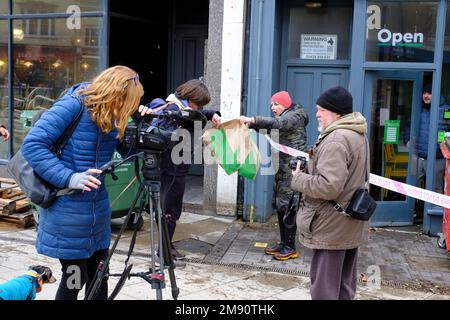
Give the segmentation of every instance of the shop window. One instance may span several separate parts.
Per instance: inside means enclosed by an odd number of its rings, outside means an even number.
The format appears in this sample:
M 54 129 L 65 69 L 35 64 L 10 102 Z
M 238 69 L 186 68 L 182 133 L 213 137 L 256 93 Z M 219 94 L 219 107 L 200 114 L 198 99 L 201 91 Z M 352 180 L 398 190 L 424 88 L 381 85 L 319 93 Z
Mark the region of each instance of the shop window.
M 54 24 L 52 23 L 52 19 L 27 19 L 24 24 L 25 24 L 24 32 L 25 36 L 33 36 L 50 37 L 55 35 Z
M 434 62 L 434 55 L 438 1 L 367 1 L 366 46 L 366 61 L 405 62 Z
M 51 0 L 23 0 L 19 1 L 17 0 L 13 0 L 13 14 L 21 13 L 25 10 L 39 10 L 40 13 L 60 13 L 73 12 L 73 10 L 79 10 L 83 12 L 90 11 L 101 11 L 105 9 L 104 6 L 105 0 L 57 0 L 59 1 Z
M 349 59 L 351 40 L 351 31 L 353 12 L 353 1 L 322 1 L 317 3 L 322 5 L 312 6 L 306 4 L 302 7 L 298 8 L 291 8 L 289 14 L 288 59 L 338 60 L 345 60 Z
M 98 29 L 94 28 L 86 28 L 85 31 L 85 46 L 93 47 L 97 47 L 99 43 L 99 36 Z
M 8 125 L 8 64 L 8 20 L 0 20 L 0 124 Z M 0 142 L 0 158 L 4 159 L 8 158 L 8 152 L 7 143 Z
M 442 72 L 441 91 L 444 98 L 449 105 L 450 103 L 450 6 L 450 0 L 447 4 L 446 23 L 445 37 L 444 46 L 443 59 Z
M 8 14 L 8 2 L 6 1 L 0 1 L 0 15 L 7 14 Z
M 81 29 L 68 30 L 65 19 L 50 19 L 49 23 L 55 27 L 54 36 L 50 39 L 22 36 L 15 36 L 13 40 L 13 48 L 14 74 L 13 78 L 14 88 L 14 149 L 16 152 L 29 128 L 26 126 L 27 112 L 42 109 L 47 109 L 64 93 L 66 89 L 77 83 L 85 81 L 91 81 L 95 75 L 99 73 L 101 64 L 101 49 L 98 45 L 98 38 L 101 37 L 102 18 L 81 18 Z M 19 35 L 27 20 L 13 20 L 14 34 Z M 86 35 L 90 35 L 89 40 L 96 39 L 96 46 L 88 45 Z

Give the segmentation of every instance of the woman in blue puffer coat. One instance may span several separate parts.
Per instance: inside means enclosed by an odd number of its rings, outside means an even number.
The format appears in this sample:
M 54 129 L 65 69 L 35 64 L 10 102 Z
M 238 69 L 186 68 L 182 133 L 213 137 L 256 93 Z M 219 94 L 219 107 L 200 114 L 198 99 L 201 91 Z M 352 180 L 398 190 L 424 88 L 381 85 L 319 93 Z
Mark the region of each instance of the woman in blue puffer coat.
M 41 177 L 57 187 L 79 189 L 84 191 L 77 194 L 59 197 L 49 209 L 41 209 L 36 246 L 38 253 L 61 260 L 63 274 L 56 296 L 57 300 L 76 300 L 83 285 L 87 283 L 87 289 L 94 276 L 99 262 L 107 257 L 110 243 L 110 226 L 111 212 L 107 191 L 102 181 L 94 177 L 102 172 L 98 169 L 111 160 L 114 151 L 118 143 L 123 137 L 129 116 L 136 112 L 144 92 L 137 73 L 125 66 L 116 66 L 107 69 L 101 73 L 90 83 L 82 83 L 74 86 L 46 112 L 42 116 L 31 129 L 23 142 L 22 151 L 25 158 Z M 84 109 L 77 127 L 64 148 L 62 158 L 58 158 L 49 150 L 52 145 L 72 122 L 82 107 L 80 101 L 83 101 Z M 105 278 L 95 299 L 107 299 L 107 281 Z M 148 108 L 138 108 L 144 115 Z

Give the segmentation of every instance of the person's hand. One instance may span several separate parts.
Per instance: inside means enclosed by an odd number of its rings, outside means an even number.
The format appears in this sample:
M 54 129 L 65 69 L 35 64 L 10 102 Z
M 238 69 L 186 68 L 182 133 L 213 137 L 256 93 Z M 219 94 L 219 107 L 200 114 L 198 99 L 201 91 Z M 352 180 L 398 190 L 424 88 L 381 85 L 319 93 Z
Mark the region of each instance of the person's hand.
M 212 118 L 212 121 L 211 119 L 214 128 L 218 129 L 221 124 L 221 117 L 216 113 L 215 113 Z
M 4 127 L 0 127 L 0 135 L 3 136 L 3 141 L 7 141 L 9 138 L 10 134 L 8 130 Z
M 297 161 L 297 166 L 295 172 L 293 169 L 292 174 L 294 176 L 295 176 L 301 171 L 300 169 L 301 165 L 301 161 L 299 161 L 301 160 Z
M 138 110 L 141 115 L 141 116 L 145 116 L 146 114 L 150 114 L 154 113 L 154 110 L 146 106 L 142 105 L 140 105 L 138 109 Z
M 103 170 L 95 169 L 90 169 L 86 171 L 81 173 L 77 173 L 73 174 L 70 180 L 68 188 L 73 189 L 78 189 L 89 192 L 93 189 L 98 189 L 102 182 L 93 176 L 95 174 L 101 174 Z
M 249 125 L 255 123 L 255 119 L 252 117 L 240 116 L 239 119 L 240 119 L 240 123 L 242 124 Z

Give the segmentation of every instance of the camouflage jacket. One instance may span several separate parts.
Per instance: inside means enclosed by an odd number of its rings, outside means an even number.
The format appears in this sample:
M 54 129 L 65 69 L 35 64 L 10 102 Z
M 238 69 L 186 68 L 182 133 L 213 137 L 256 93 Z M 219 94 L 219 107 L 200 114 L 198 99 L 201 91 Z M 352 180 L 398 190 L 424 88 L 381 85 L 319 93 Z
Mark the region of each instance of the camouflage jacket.
M 279 130 L 279 143 L 307 153 L 308 149 L 307 145 L 306 126 L 308 123 L 308 116 L 302 107 L 296 104 L 287 109 L 278 117 L 269 117 L 255 116 L 255 123 L 249 127 L 256 130 L 267 129 L 269 133 L 271 129 L 275 129 Z M 288 169 L 289 161 L 295 158 L 280 152 L 280 170 L 287 172 L 287 169 L 290 175 L 290 169 Z

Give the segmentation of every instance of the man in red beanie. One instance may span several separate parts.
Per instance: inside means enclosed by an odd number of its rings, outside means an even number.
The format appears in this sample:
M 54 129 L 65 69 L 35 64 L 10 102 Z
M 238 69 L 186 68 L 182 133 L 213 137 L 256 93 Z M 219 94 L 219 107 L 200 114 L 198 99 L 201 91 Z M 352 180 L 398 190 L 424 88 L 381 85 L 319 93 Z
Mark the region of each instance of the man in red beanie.
M 241 123 L 249 125 L 250 128 L 257 130 L 263 129 L 272 130 L 279 130 L 279 142 L 292 148 L 307 152 L 306 135 L 306 126 L 308 123 L 308 116 L 302 107 L 293 103 L 289 93 L 285 91 L 280 91 L 273 95 L 271 101 L 272 101 L 271 108 L 276 118 L 259 116 L 251 117 L 240 116 Z M 285 260 L 297 258 L 299 255 L 296 249 L 295 241 L 296 233 L 296 225 L 287 227 L 283 220 L 293 191 L 290 186 L 292 178 L 291 171 L 289 164 L 290 160 L 296 158 L 280 152 L 279 161 L 279 169 L 275 176 L 274 195 L 272 201 L 272 207 L 277 210 L 281 242 L 266 248 L 265 253 L 272 256 L 277 260 Z

